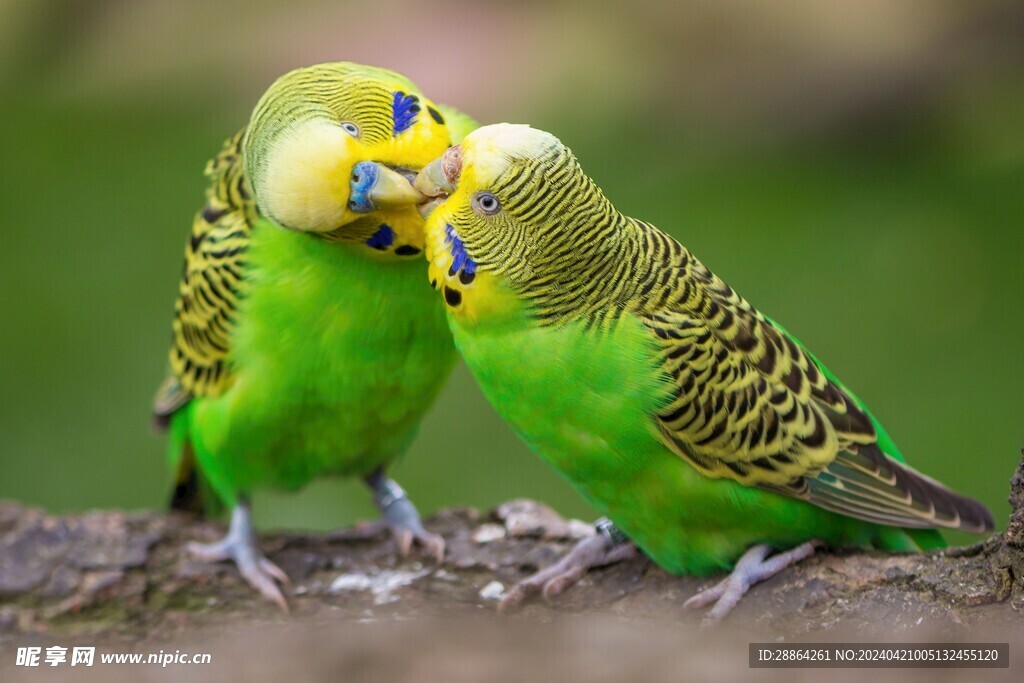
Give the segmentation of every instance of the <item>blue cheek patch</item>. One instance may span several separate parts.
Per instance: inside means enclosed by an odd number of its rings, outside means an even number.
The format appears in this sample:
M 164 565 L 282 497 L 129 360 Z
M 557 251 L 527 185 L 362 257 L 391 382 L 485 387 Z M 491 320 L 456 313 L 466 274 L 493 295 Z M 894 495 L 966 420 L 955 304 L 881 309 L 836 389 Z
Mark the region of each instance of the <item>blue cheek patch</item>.
M 385 250 L 394 243 L 395 234 L 392 228 L 386 224 L 381 224 L 375 234 L 371 238 L 366 241 L 366 245 L 372 248 L 380 250 Z
M 392 115 L 394 124 L 393 131 L 393 135 L 397 136 L 412 126 L 414 123 L 420 110 L 420 107 L 415 96 L 407 94 L 401 91 L 396 91 L 394 94 Z
M 461 271 L 469 276 L 474 276 L 477 269 L 477 265 L 468 255 L 462 241 L 458 236 L 454 229 L 450 224 L 446 224 L 445 230 L 446 240 L 446 244 L 450 245 L 450 250 L 453 260 L 449 270 L 449 276 L 452 277 Z

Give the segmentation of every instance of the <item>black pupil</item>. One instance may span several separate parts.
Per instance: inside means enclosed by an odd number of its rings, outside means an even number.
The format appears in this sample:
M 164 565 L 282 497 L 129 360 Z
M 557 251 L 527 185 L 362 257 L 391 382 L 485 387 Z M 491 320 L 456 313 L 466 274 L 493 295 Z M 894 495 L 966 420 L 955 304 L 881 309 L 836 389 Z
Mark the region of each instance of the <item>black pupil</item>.
M 492 209 L 495 201 L 493 197 L 487 196 L 483 198 L 483 205 L 485 209 Z

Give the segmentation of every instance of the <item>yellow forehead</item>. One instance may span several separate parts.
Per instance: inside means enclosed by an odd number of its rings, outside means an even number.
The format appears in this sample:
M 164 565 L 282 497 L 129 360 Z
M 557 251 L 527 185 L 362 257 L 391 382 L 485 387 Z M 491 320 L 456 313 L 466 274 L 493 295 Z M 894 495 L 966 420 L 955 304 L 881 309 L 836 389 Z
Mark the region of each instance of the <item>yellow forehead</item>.
M 466 137 L 462 144 L 463 152 L 463 177 L 468 180 L 486 184 L 497 179 L 515 162 L 531 162 L 544 156 L 554 148 L 561 147 L 561 142 L 553 134 L 522 124 L 513 124 L 503 123 L 481 127 Z

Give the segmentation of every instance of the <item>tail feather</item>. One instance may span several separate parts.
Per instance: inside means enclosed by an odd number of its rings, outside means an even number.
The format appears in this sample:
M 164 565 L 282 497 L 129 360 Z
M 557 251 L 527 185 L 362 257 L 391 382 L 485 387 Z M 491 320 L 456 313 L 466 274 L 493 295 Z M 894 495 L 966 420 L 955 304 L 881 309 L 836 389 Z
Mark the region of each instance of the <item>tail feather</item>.
M 169 505 L 172 510 L 184 511 L 198 515 L 204 515 L 206 511 L 206 505 L 203 487 L 201 483 L 201 477 L 195 462 L 195 456 L 191 444 L 186 443 L 181 454 L 174 487 Z
M 174 487 L 168 504 L 171 509 L 209 517 L 219 516 L 224 510 L 225 506 L 201 471 L 189 433 L 189 420 L 188 409 L 180 410 L 169 416 L 168 463 L 174 477 Z
M 990 511 L 980 502 L 955 492 L 939 482 L 886 455 L 875 445 L 842 452 L 832 464 L 816 477 L 807 477 L 798 496 L 818 506 L 853 517 L 876 523 L 906 528 L 942 528 L 957 529 L 973 533 L 988 533 L 994 528 L 994 521 Z

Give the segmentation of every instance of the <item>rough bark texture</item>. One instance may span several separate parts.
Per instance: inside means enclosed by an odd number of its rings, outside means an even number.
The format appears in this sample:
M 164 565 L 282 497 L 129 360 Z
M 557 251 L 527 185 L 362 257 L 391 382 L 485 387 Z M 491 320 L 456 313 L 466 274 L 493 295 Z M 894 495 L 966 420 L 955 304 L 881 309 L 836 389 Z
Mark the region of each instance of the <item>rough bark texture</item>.
M 260 539 L 265 550 L 291 577 L 289 616 L 257 598 L 228 563 L 209 566 L 190 559 L 182 548 L 190 539 L 214 540 L 223 532 L 220 525 L 184 516 L 147 512 L 96 511 L 59 517 L 13 503 L 0 503 L 0 645 L 32 635 L 87 635 L 96 639 L 142 643 L 177 634 L 258 622 L 293 624 L 331 619 L 382 621 L 491 613 L 502 589 L 556 559 L 590 528 L 581 522 L 563 520 L 546 506 L 530 501 L 513 501 L 484 516 L 470 509 L 449 509 L 430 519 L 427 526 L 443 534 L 448 544 L 447 558 L 441 567 L 418 556 L 398 560 L 393 542 L 385 537 L 360 539 L 358 533 L 326 535 L 271 534 Z M 768 633 L 803 635 L 835 630 L 868 636 L 881 624 L 896 632 L 922 628 L 952 638 L 978 626 L 1020 625 L 1024 608 L 1024 461 L 1012 479 L 1012 514 L 1007 531 L 972 547 L 922 555 L 889 555 L 860 552 L 822 554 L 753 589 L 728 620 Z M 711 582 L 670 576 L 643 557 L 592 572 L 585 580 L 549 604 L 538 601 L 525 606 L 511 620 L 549 619 L 560 613 L 697 622 L 680 609 L 686 598 Z

